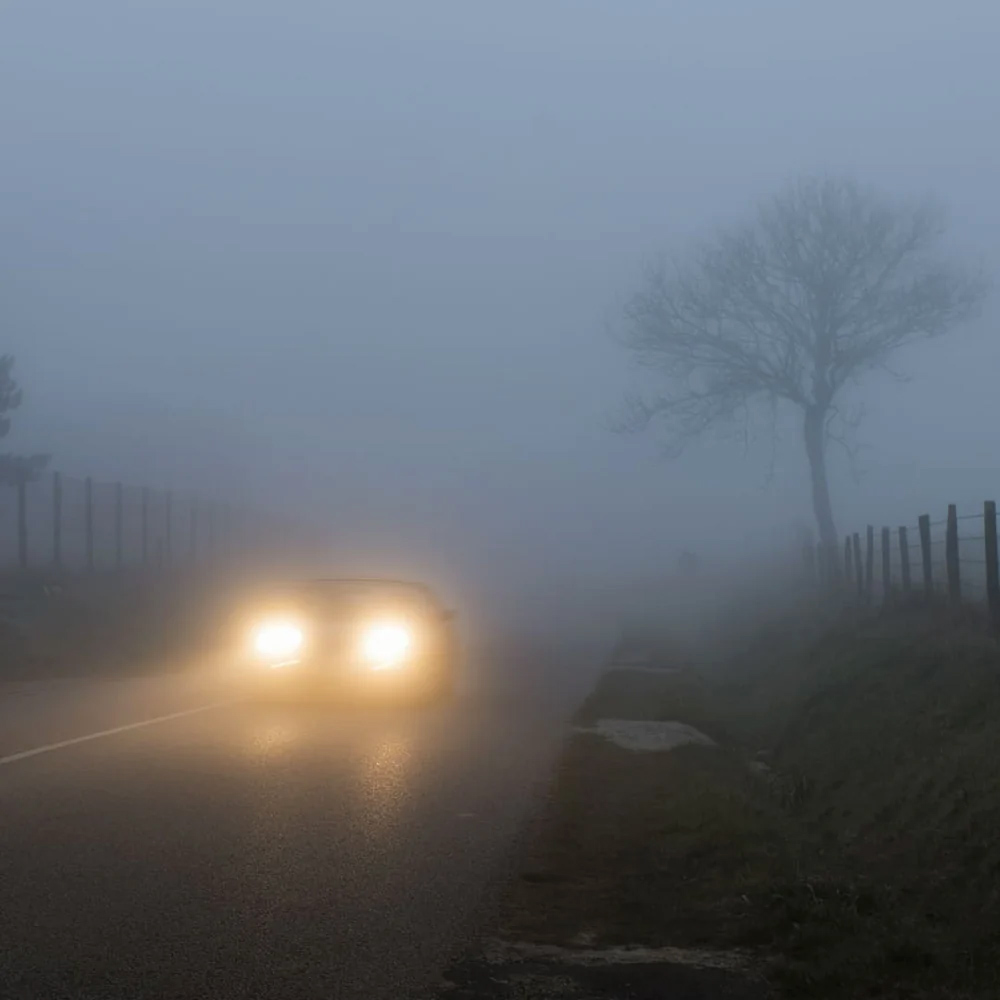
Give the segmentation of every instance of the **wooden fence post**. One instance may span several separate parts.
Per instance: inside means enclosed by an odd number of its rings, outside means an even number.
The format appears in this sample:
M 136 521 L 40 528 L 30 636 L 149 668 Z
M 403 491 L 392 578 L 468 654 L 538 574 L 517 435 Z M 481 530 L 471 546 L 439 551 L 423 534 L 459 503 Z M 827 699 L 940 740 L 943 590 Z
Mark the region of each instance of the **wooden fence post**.
M 990 618 L 994 628 L 1000 626 L 1000 570 L 998 561 L 996 503 L 992 501 L 986 501 L 984 505 L 984 526 L 987 600 Z
M 27 483 L 23 476 L 19 476 L 16 486 L 17 498 L 18 561 L 20 570 L 25 572 L 28 568 L 28 537 L 27 514 Z
M 230 503 L 225 503 L 222 507 L 220 514 L 219 535 L 220 547 L 223 555 L 228 558 L 230 551 L 232 539 L 232 511 Z
M 860 537 L 859 533 L 854 533 L 852 537 L 852 544 L 858 599 L 862 598 L 864 593 L 863 570 Z
M 929 600 L 933 597 L 933 587 L 930 516 L 926 514 L 920 516 L 918 521 L 921 550 L 924 591 L 925 597 Z
M 172 547 L 173 494 L 171 490 L 167 490 L 165 494 L 165 518 L 163 542 L 164 560 L 168 563 L 170 562 Z
M 56 569 L 61 569 L 62 565 L 62 499 L 63 495 L 61 475 L 57 470 L 53 475 L 53 522 L 52 526 L 53 534 L 53 564 Z
M 216 536 L 216 507 L 214 503 L 208 506 L 207 513 L 207 550 L 210 556 L 214 555 Z
M 946 535 L 946 563 L 948 582 L 949 601 L 954 605 L 959 604 L 961 599 L 961 589 L 958 539 L 957 508 L 955 504 L 950 504 L 948 508 Z
M 198 538 L 197 534 L 198 524 L 198 515 L 197 500 L 192 500 L 190 511 L 190 557 L 193 564 L 197 559 L 197 548 Z
M 87 572 L 92 572 L 94 568 L 94 520 L 93 497 L 93 485 L 92 478 L 88 476 L 85 480 L 85 560 Z
M 149 559 L 149 489 L 145 486 L 141 488 L 141 560 L 144 567 L 148 565 Z
M 882 580 L 883 598 L 884 603 L 887 604 L 891 601 L 891 541 L 890 528 L 883 526 L 881 533 Z
M 866 597 L 869 601 L 872 599 L 873 585 L 874 551 L 874 529 L 872 525 L 868 525 L 866 531 L 866 552 L 865 575 L 865 583 Z
M 907 527 L 901 525 L 898 530 L 898 534 L 900 553 L 901 581 L 903 594 L 908 596 L 911 592 L 911 579 L 910 562 Z
M 123 491 L 123 485 L 120 481 L 115 484 L 115 564 L 118 571 L 122 570 L 123 562 L 123 506 L 124 502 Z
M 852 550 L 851 547 L 851 539 L 849 535 L 845 537 L 844 550 L 844 577 L 847 589 L 849 590 L 853 579 Z

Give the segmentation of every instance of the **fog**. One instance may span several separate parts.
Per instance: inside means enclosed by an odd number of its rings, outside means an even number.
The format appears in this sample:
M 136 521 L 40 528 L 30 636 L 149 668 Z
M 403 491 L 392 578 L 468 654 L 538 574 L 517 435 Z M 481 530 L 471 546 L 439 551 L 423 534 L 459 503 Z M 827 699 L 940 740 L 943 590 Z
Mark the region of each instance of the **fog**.
M 653 434 L 623 438 L 608 427 L 631 378 L 626 357 L 608 335 L 650 254 L 675 250 L 736 220 L 799 171 L 848 172 L 895 195 L 935 194 L 950 208 L 949 246 L 992 267 L 1000 228 L 1000 135 L 996 128 L 1000 10 L 992 0 L 850 0 L 835 4 L 736 0 L 659 2 L 372 0 L 195 0 L 56 2 L 8 3 L 0 14 L 1 353 L 14 353 L 26 397 L 5 448 L 51 451 L 54 465 L 72 474 L 180 486 L 279 509 L 322 525 L 330 569 L 427 574 L 459 601 L 471 595 L 513 606 L 671 572 L 682 545 L 713 559 L 759 558 L 792 541 L 795 523 L 811 523 L 807 473 L 797 426 L 788 422 L 776 446 L 707 440 L 667 463 Z M 905 520 L 953 501 L 968 506 L 997 495 L 996 306 L 972 328 L 901 357 L 908 384 L 873 375 L 860 395 L 867 407 L 859 482 L 835 456 L 832 486 L 840 530 Z

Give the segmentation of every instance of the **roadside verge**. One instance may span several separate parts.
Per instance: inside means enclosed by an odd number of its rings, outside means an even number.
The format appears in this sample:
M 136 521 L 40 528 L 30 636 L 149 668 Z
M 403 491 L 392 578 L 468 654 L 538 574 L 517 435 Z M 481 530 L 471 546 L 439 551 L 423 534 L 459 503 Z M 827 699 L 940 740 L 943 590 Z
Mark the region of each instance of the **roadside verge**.
M 1000 771 L 1000 650 L 976 623 L 925 610 L 864 619 L 786 623 L 707 670 L 616 669 L 606 673 L 581 709 L 558 765 L 545 807 L 534 821 L 519 871 L 504 895 L 495 939 L 449 973 L 450 997 L 679 998 L 769 997 L 850 1000 L 862 996 L 979 1000 L 1000 995 L 1000 867 Z

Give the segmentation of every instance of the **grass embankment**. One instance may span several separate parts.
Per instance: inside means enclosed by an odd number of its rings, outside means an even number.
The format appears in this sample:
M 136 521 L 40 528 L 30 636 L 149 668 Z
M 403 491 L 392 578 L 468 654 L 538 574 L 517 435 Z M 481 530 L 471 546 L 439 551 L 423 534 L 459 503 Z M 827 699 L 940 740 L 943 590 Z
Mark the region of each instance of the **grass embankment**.
M 567 748 L 524 875 L 512 890 L 505 912 L 506 932 L 512 938 L 556 943 L 641 944 L 752 950 L 778 996 L 852 999 L 865 996 L 983 998 L 1000 996 L 1000 649 L 976 624 L 913 611 L 863 623 L 781 627 L 747 646 L 721 669 L 664 676 L 622 670 L 606 675 L 580 712 L 580 722 L 612 717 L 684 721 L 718 739 L 718 749 L 688 746 L 663 753 L 630 753 L 589 734 L 575 735 Z
M 179 572 L 165 574 L 48 575 L 43 577 L 20 575 L 0 576 L 0 680 L 85 676 L 95 674 L 134 673 L 162 670 L 212 648 L 228 626 L 227 610 L 219 596 L 227 590 L 208 575 Z

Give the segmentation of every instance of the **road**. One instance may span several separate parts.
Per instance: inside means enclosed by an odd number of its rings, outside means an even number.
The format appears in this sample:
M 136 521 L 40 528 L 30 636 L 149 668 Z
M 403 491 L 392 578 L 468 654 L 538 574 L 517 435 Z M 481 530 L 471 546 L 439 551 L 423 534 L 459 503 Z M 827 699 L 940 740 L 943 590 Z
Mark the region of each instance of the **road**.
M 17 685 L 0 688 L 0 993 L 7 998 L 294 998 L 399 998 L 430 983 L 472 936 L 531 800 L 548 771 L 565 716 L 586 675 L 523 654 L 501 684 L 481 684 L 447 708 L 408 710 L 252 703 L 225 681 L 196 672 L 144 679 Z

